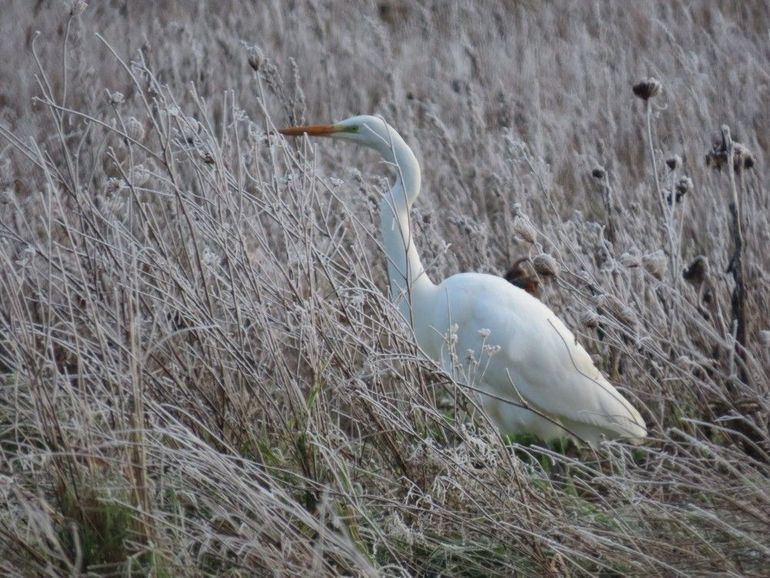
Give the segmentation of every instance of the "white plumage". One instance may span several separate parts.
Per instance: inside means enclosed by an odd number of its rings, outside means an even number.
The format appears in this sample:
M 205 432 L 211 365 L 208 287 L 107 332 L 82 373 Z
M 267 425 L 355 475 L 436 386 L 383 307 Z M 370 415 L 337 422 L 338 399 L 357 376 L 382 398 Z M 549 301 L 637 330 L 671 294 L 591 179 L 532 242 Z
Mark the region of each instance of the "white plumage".
M 411 150 L 396 131 L 381 119 L 371 116 L 356 116 L 336 124 L 286 128 L 279 131 L 286 135 L 330 136 L 374 148 L 397 170 L 396 184 L 380 201 L 381 231 L 387 256 L 391 293 L 406 321 L 411 324 L 418 343 L 427 355 L 440 362 L 457 381 L 478 389 L 483 408 L 502 433 L 531 433 L 546 440 L 570 435 L 594 445 L 604 437 L 638 439 L 646 436 L 645 424 L 639 413 L 602 375 L 569 329 L 539 300 L 501 278 L 487 274 L 465 273 L 452 276 L 436 286 L 428 277 L 422 266 L 411 236 L 409 209 L 420 193 L 420 167 Z

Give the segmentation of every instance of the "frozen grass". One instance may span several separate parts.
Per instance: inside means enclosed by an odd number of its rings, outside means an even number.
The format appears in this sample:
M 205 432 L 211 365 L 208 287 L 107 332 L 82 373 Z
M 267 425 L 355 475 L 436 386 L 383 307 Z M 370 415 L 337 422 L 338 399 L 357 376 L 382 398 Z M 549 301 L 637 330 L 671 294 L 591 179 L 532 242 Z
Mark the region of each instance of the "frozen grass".
M 459 575 L 762 575 L 770 558 L 770 420 L 767 178 L 770 9 L 766 3 L 651 1 L 538 3 L 397 2 L 232 2 L 229 11 L 190 2 L 99 2 L 72 16 L 67 4 L 11 0 L 3 9 L 0 134 L 0 571 L 5 575 Z M 341 119 L 355 113 L 381 113 L 407 138 L 424 165 L 424 193 L 415 208 L 417 242 L 434 279 L 467 269 L 503 274 L 518 257 L 538 258 L 542 280 L 543 299 L 574 328 L 605 371 L 643 411 L 651 436 L 640 448 L 611 443 L 597 451 L 546 448 L 500 437 L 473 409 L 473 399 L 419 352 L 388 301 L 374 202 L 387 186 L 373 156 L 346 146 L 291 144 L 268 132 L 277 125 Z M 703 160 L 723 124 L 753 155 L 755 166 L 730 174 L 729 146 L 721 173 Z M 734 302 L 736 222 L 742 224 L 743 323 Z M 664 92 L 646 103 L 632 95 L 631 84 L 650 75 L 661 80 Z

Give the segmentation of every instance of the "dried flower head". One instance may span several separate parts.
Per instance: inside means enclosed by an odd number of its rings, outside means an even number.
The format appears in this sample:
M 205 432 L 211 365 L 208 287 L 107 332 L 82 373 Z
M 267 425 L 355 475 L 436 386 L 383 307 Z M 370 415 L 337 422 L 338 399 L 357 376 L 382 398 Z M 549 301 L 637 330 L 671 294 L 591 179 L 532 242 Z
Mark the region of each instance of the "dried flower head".
M 528 293 L 536 297 L 540 298 L 540 282 L 535 272 L 529 259 L 525 257 L 514 262 L 509 270 L 505 273 L 504 278 L 512 284 L 522 289 Z
M 709 274 L 710 270 L 710 266 L 708 260 L 705 256 L 699 254 L 683 272 L 683 276 L 685 280 L 694 285 L 699 286 L 705 281 Z
M 144 138 L 145 132 L 143 124 L 139 120 L 132 116 L 126 121 L 126 132 L 128 137 L 135 141 L 140 141 Z
M 648 77 L 650 78 L 641 81 L 633 85 L 632 89 L 634 94 L 638 97 L 646 101 L 659 95 L 662 89 L 662 83 L 653 77 Z
M 537 241 L 537 231 L 528 218 L 525 215 L 521 214 L 516 217 L 513 224 L 513 228 L 516 234 L 528 243 L 533 244 Z
M 657 251 L 643 255 L 642 260 L 642 264 L 646 270 L 654 277 L 660 280 L 664 277 L 668 266 L 668 260 L 663 250 L 657 250 Z
M 123 103 L 125 99 L 124 95 L 119 91 L 111 92 L 108 91 L 108 100 L 111 105 L 116 106 Z
M 259 71 L 261 67 L 264 62 L 264 56 L 261 50 L 255 45 L 248 45 L 247 48 L 247 59 L 250 66 L 254 71 Z
M 594 328 L 598 327 L 599 323 L 599 315 L 595 310 L 591 309 L 586 309 L 581 313 L 579 318 L 581 325 L 587 328 Z
M 618 321 L 631 328 L 635 328 L 638 323 L 638 319 L 634 311 L 615 296 L 608 294 L 602 294 L 598 300 L 598 306 L 600 311 L 604 314 L 612 316 Z
M 675 201 L 680 202 L 682 198 L 688 193 L 692 191 L 693 187 L 693 180 L 689 177 L 685 176 L 680 178 L 675 186 Z
M 554 277 L 558 277 L 560 273 L 560 267 L 557 261 L 550 255 L 545 253 L 541 253 L 532 260 L 533 267 L 538 274 L 547 277 L 551 276 Z
M 83 0 L 75 0 L 71 6 L 70 14 L 74 17 L 82 15 L 88 7 L 88 3 Z
M 665 160 L 666 164 L 671 171 L 673 171 L 682 166 L 682 158 L 678 155 L 673 155 Z
M 129 181 L 131 186 L 136 187 L 143 187 L 149 180 L 152 175 L 151 171 L 142 164 L 137 164 L 129 171 Z
M 120 191 L 123 186 L 123 184 L 120 179 L 112 177 L 107 180 L 105 184 L 105 189 L 104 191 L 106 196 L 111 196 L 115 194 Z
M 711 149 L 705 156 L 706 165 L 720 172 L 728 162 L 729 152 L 729 145 L 732 144 L 733 151 L 733 168 L 735 172 L 742 172 L 743 170 L 752 168 L 755 164 L 754 156 L 746 146 L 738 142 L 730 140 L 728 127 L 723 127 L 721 136 L 716 139 Z

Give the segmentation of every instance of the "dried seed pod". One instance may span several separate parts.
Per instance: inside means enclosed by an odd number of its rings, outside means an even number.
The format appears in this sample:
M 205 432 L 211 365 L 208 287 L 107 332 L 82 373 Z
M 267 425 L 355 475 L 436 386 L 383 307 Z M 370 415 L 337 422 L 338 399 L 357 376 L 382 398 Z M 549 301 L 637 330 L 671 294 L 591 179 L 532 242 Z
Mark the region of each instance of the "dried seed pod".
M 541 253 L 532 260 L 533 267 L 538 274 L 547 277 L 549 276 L 558 277 L 560 273 L 560 267 L 557 261 L 550 255 L 545 253 Z
M 710 270 L 710 266 L 707 258 L 699 254 L 683 272 L 683 278 L 690 283 L 697 286 L 701 285 L 705 281 L 709 274 Z
M 668 259 L 663 250 L 657 250 L 657 251 L 643 255 L 642 259 L 642 263 L 645 269 L 654 277 L 660 280 L 664 278 L 668 265 Z
M 529 259 L 525 257 L 514 262 L 509 270 L 505 273 L 504 278 L 511 283 L 532 295 L 539 298 L 541 293 L 540 290 L 540 282 L 535 272 Z
M 82 15 L 88 7 L 88 3 L 83 0 L 75 0 L 71 7 L 70 14 L 75 17 Z
M 514 231 L 517 235 L 530 244 L 534 244 L 537 239 L 537 232 L 529 219 L 521 213 L 515 218 L 513 225 Z
M 666 164 L 671 171 L 673 171 L 682 166 L 682 158 L 678 155 L 674 155 L 665 160 Z
M 641 81 L 633 85 L 632 89 L 634 94 L 638 97 L 646 101 L 659 95 L 662 90 L 662 83 L 653 77 L 648 77 L 650 78 Z
M 599 323 L 599 316 L 596 311 L 591 309 L 587 309 L 580 314 L 579 320 L 582 326 L 592 329 L 598 327 Z
M 120 179 L 112 177 L 106 181 L 104 192 L 106 196 L 111 196 L 117 193 L 124 186 Z
M 259 71 L 259 70 L 264 62 L 264 56 L 261 50 L 255 45 L 248 45 L 247 48 L 247 59 L 250 66 L 254 71 Z
M 111 92 L 108 91 L 108 99 L 111 105 L 116 106 L 123 103 L 125 99 L 124 95 L 119 91 Z
M 720 139 L 713 144 L 712 149 L 705 155 L 706 165 L 717 171 L 721 171 L 728 161 L 728 149 L 724 139 Z M 735 172 L 742 172 L 743 170 L 752 168 L 755 164 L 754 156 L 746 146 L 738 142 L 733 142 L 733 168 Z
M 129 182 L 131 186 L 136 187 L 141 187 L 145 185 L 149 180 L 152 175 L 151 171 L 146 168 L 143 164 L 137 164 L 130 170 L 129 175 Z
M 140 141 L 144 138 L 145 132 L 144 127 L 141 122 L 137 119 L 132 116 L 126 121 L 126 132 L 128 137 L 135 141 Z
M 693 180 L 689 177 L 685 176 L 680 178 L 675 186 L 675 191 L 676 195 L 675 198 L 676 202 L 680 202 L 680 201 L 688 192 L 692 191 L 693 187 Z
M 755 164 L 755 160 L 752 153 L 747 147 L 740 143 L 734 143 L 734 169 L 737 173 L 744 169 L 752 168 Z
M 604 294 L 599 297 L 598 302 L 599 310 L 604 314 L 610 315 L 620 322 L 631 328 L 635 328 L 638 324 L 638 319 L 634 311 L 613 295 L 608 294 Z

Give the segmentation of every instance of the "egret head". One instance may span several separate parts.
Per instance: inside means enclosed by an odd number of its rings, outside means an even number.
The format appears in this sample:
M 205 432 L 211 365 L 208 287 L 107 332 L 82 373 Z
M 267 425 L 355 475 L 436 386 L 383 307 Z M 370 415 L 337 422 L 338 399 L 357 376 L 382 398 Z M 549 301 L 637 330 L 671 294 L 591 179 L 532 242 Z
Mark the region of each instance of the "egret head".
M 371 115 L 358 115 L 334 124 L 300 126 L 281 129 L 277 132 L 287 136 L 322 136 L 350 142 L 376 150 L 389 165 L 397 167 L 398 171 L 397 179 L 401 186 L 394 187 L 393 191 L 397 190 L 404 194 L 407 207 L 411 206 L 419 195 L 420 185 L 420 167 L 416 157 L 400 135 L 382 119 Z M 393 202 L 391 196 L 387 195 L 383 198 L 388 202 Z
M 350 142 L 374 149 L 387 158 L 391 156 L 393 147 L 402 142 L 401 137 L 384 121 L 380 118 L 368 115 L 358 115 L 334 124 L 300 126 L 278 129 L 280 133 L 287 136 L 300 136 L 304 134 L 311 136 L 323 136 Z

